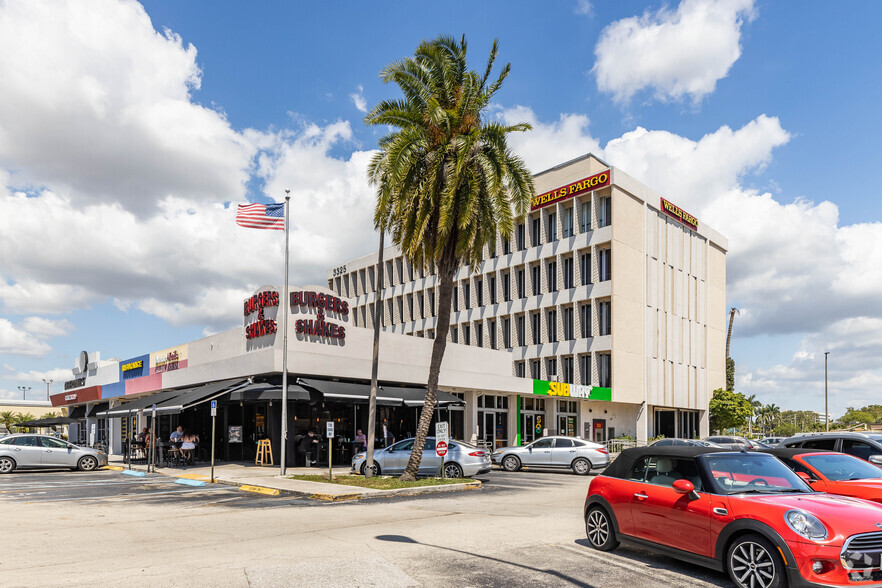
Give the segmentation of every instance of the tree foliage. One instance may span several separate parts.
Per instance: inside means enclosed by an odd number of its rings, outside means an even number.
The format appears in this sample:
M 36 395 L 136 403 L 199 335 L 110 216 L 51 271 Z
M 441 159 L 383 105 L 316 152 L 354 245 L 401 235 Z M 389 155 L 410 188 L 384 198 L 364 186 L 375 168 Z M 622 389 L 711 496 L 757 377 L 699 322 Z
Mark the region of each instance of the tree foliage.
M 721 388 L 713 391 L 709 406 L 710 426 L 712 430 L 718 431 L 745 426 L 748 418 L 753 414 L 753 408 L 750 401 L 742 394 L 733 392 Z
M 848 407 L 846 412 L 837 422 L 842 426 L 848 427 L 857 424 L 869 424 L 882 422 L 882 405 L 875 404 L 862 407 L 859 409 L 852 407 Z
M 734 392 L 735 380 L 735 361 L 730 357 L 726 359 L 726 389 L 731 392 Z

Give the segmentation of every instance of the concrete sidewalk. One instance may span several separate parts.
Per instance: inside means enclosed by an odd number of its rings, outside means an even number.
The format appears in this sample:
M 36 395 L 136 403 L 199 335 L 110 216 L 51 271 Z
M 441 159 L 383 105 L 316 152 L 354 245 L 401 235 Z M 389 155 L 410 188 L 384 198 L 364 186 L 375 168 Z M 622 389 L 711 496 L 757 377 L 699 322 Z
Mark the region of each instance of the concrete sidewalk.
M 260 466 L 242 462 L 234 463 L 215 463 L 214 474 L 216 483 L 240 487 L 242 490 L 271 495 L 282 494 L 304 496 L 317 499 L 331 501 L 349 500 L 366 498 L 423 494 L 479 489 L 482 483 L 476 479 L 469 483 L 382 490 L 337 484 L 297 480 L 280 476 L 280 468 L 276 466 Z M 195 466 L 167 468 L 157 466 L 155 473 L 188 481 L 210 483 L 211 468 L 209 464 L 200 464 Z M 327 475 L 327 468 L 288 467 L 286 471 L 286 475 Z M 129 469 L 120 456 L 110 456 L 108 468 L 113 469 Z M 334 476 L 350 474 L 350 468 L 345 466 L 333 467 Z M 147 470 L 147 466 L 141 463 L 131 465 L 131 469 L 143 472 Z

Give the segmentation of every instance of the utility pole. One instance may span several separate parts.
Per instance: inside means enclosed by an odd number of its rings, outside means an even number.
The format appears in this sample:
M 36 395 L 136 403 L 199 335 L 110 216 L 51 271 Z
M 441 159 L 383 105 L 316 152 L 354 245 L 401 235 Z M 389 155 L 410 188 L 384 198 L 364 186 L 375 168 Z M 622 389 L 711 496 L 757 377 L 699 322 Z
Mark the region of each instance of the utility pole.
M 829 419 L 828 396 L 828 356 L 830 351 L 824 352 L 825 360 L 825 431 L 829 431 Z

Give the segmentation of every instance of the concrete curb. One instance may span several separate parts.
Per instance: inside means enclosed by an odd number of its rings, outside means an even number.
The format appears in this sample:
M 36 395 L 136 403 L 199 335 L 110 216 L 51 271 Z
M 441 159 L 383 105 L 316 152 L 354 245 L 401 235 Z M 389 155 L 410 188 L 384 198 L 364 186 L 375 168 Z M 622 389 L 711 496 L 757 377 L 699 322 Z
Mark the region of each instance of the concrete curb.
M 477 490 L 482 488 L 482 481 L 476 480 L 473 482 L 458 484 L 436 485 L 423 486 L 410 488 L 403 488 L 383 490 L 379 490 L 367 489 L 363 492 L 357 492 L 342 494 L 315 493 L 310 495 L 310 498 L 333 502 L 363 499 L 378 498 L 398 496 L 412 496 L 416 495 L 453 492 L 471 490 Z

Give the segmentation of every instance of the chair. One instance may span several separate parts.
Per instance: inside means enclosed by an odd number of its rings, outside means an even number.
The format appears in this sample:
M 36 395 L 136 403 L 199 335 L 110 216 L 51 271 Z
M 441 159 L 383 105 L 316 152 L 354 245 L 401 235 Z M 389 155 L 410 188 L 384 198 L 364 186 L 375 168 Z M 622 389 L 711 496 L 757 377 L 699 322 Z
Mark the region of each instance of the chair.
M 672 486 L 675 481 L 684 477 L 674 470 L 675 464 L 675 460 L 667 458 L 658 458 L 656 464 L 657 475 L 650 480 L 652 484 L 667 486 Z

